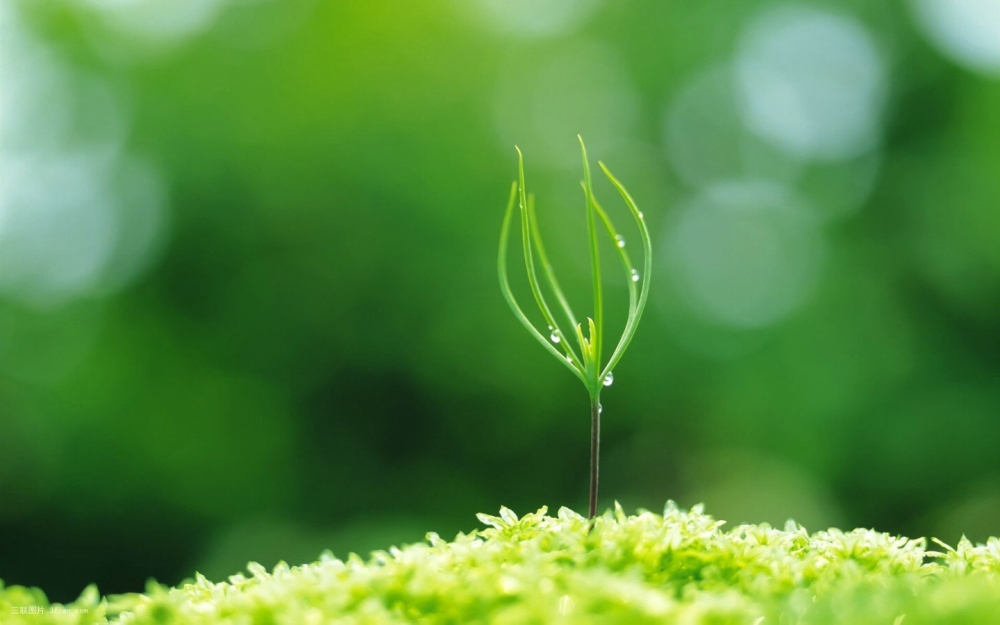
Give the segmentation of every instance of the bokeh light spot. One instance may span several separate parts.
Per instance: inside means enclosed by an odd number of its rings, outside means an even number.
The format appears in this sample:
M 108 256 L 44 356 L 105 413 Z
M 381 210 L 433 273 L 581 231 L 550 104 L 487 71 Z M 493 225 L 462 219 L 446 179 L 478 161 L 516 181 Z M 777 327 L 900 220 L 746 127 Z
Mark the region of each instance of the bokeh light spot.
M 857 156 L 875 147 L 879 141 L 886 72 L 880 52 L 864 26 L 854 18 L 813 8 L 783 7 L 765 13 L 749 26 L 742 39 L 736 58 L 736 67 L 742 111 L 750 128 L 790 154 L 809 160 L 837 160 Z
M 667 110 L 665 125 L 666 148 L 671 164 L 684 181 L 691 185 L 696 186 L 742 177 L 760 177 L 785 181 L 797 175 L 802 165 L 748 130 L 739 111 L 733 71 L 729 65 L 722 64 L 710 68 L 698 74 L 684 85 Z
M 503 34 L 523 38 L 544 38 L 573 31 L 588 19 L 601 4 L 600 0 L 475 0 L 471 3 L 462 0 L 461 4 L 475 10 L 480 21 L 484 26 Z
M 110 33 L 127 39 L 130 44 L 142 47 L 159 47 L 181 41 L 203 31 L 212 24 L 226 0 L 77 0 L 94 11 L 98 20 Z
M 96 282 L 107 260 L 117 234 L 114 216 L 101 181 L 107 177 L 107 160 L 88 152 L 49 158 L 3 158 L 0 178 L 3 195 L 0 199 L 0 209 L 4 214 L 4 226 L 0 240 L 0 288 L 44 298 L 80 295 Z
M 961 66 L 974 71 L 1000 77 L 1000 0 L 913 0 L 911 4 L 918 25 L 928 39 L 946 56 Z
M 751 328 L 774 324 L 788 315 L 806 300 L 817 280 L 823 246 L 816 220 L 810 217 L 802 202 L 784 187 L 766 182 L 747 180 L 715 184 L 678 209 L 678 217 L 670 224 L 664 240 L 666 248 L 662 263 L 686 303 L 700 315 L 722 325 Z
M 99 291 L 107 292 L 123 287 L 151 261 L 165 230 L 165 195 L 159 171 L 129 153 L 124 146 L 130 122 L 118 93 L 98 77 L 73 73 L 54 53 L 37 43 L 11 11 L 0 20 L 0 49 L 5 61 L 0 67 L 0 292 L 38 306 L 51 307 Z

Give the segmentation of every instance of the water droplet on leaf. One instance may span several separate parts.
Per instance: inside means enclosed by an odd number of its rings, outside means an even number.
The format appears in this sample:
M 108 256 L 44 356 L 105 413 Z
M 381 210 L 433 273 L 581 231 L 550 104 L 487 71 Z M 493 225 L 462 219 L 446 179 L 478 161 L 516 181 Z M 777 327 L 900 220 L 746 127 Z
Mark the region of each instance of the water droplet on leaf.
M 600 415 L 602 413 L 603 407 L 601 404 L 598 404 L 598 415 Z
M 614 372 L 608 372 L 603 381 L 603 386 L 607 387 L 612 385 L 614 380 L 613 373 Z
M 623 236 L 621 235 L 616 235 L 615 238 L 618 247 L 620 248 L 624 248 L 626 244 Z
M 557 344 L 560 343 L 560 337 L 557 332 L 553 330 L 550 335 L 550 339 L 552 342 Z
M 640 276 L 638 270 L 633 268 L 632 270 L 631 268 L 631 278 L 633 282 L 637 282 L 640 280 Z

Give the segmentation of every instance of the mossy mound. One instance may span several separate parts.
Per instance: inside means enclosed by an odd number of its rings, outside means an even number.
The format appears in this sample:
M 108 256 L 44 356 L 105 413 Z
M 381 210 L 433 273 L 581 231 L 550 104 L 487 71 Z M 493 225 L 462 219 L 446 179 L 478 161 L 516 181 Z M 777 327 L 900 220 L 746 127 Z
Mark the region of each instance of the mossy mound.
M 741 525 L 728 530 L 698 507 L 684 512 L 670 503 L 662 515 L 644 511 L 629 517 L 618 506 L 593 522 L 565 508 L 551 518 L 545 508 L 520 518 L 504 507 L 498 517 L 478 515 L 488 528 L 460 535 L 450 543 L 431 533 L 426 542 L 375 553 L 366 561 L 353 554 L 345 562 L 325 552 L 316 563 L 293 567 L 280 563 L 271 573 L 258 564 L 249 564 L 250 576 L 236 575 L 218 584 L 201 577 L 172 589 L 150 582 L 146 593 L 102 597 L 90 586 L 73 605 L 49 605 L 41 590 L 0 586 L 0 622 L 19 624 L 161 623 L 302 624 L 339 623 L 680 623 L 691 624 L 850 623 L 855 624 L 1000 623 L 1000 539 L 976 546 L 964 540 L 957 547 L 928 552 L 924 539 L 908 539 L 868 530 L 809 532 L 790 521 L 783 530 L 763 525 Z

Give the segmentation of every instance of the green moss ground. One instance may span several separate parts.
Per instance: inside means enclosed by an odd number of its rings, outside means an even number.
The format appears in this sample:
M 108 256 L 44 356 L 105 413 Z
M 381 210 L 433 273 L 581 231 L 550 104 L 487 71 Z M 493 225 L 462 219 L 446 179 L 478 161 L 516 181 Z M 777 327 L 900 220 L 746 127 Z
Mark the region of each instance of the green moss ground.
M 446 541 L 431 533 L 425 542 L 371 554 L 367 561 L 353 554 L 344 561 L 326 552 L 314 563 L 291 567 L 281 563 L 272 571 L 251 563 L 248 572 L 215 584 L 201 576 L 174 589 L 150 582 L 145 593 L 103 597 L 91 586 L 72 605 L 50 605 L 41 590 L 0 584 L 0 622 L 15 624 L 167 623 L 298 624 L 343 623 L 619 623 L 748 624 L 835 623 L 905 625 L 929 623 L 1000 623 L 1000 539 L 976 546 L 964 540 L 956 547 L 928 551 L 926 542 L 867 530 L 808 532 L 790 521 L 782 530 L 763 525 L 743 525 L 728 529 L 697 507 L 688 513 L 669 503 L 663 515 L 642 511 L 629 517 L 618 507 L 598 518 L 589 532 L 587 519 L 564 508 L 554 518 L 544 509 L 520 518 L 505 508 L 498 517 L 479 515 L 486 528 Z

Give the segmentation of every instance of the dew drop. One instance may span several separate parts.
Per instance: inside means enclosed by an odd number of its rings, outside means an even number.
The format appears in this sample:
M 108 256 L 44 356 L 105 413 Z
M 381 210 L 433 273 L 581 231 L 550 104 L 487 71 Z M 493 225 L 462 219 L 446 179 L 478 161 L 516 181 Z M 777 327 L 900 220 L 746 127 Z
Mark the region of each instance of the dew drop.
M 614 380 L 613 373 L 614 372 L 608 372 L 603 381 L 603 386 L 607 387 L 612 385 Z
M 616 243 L 619 248 L 624 248 L 626 244 L 623 236 L 619 234 L 615 236 Z
M 638 211 L 638 216 L 641 220 L 644 216 L 643 213 L 640 211 Z
M 558 344 L 561 340 L 560 337 L 557 332 L 553 330 L 550 335 L 550 340 L 554 343 Z
M 568 363 L 572 364 L 572 359 L 570 356 L 566 356 L 565 358 Z
M 640 280 L 640 276 L 638 270 L 634 268 L 632 269 L 631 270 L 631 278 L 633 282 L 637 282 Z
M 600 415 L 602 413 L 603 407 L 601 404 L 598 404 L 598 415 Z

